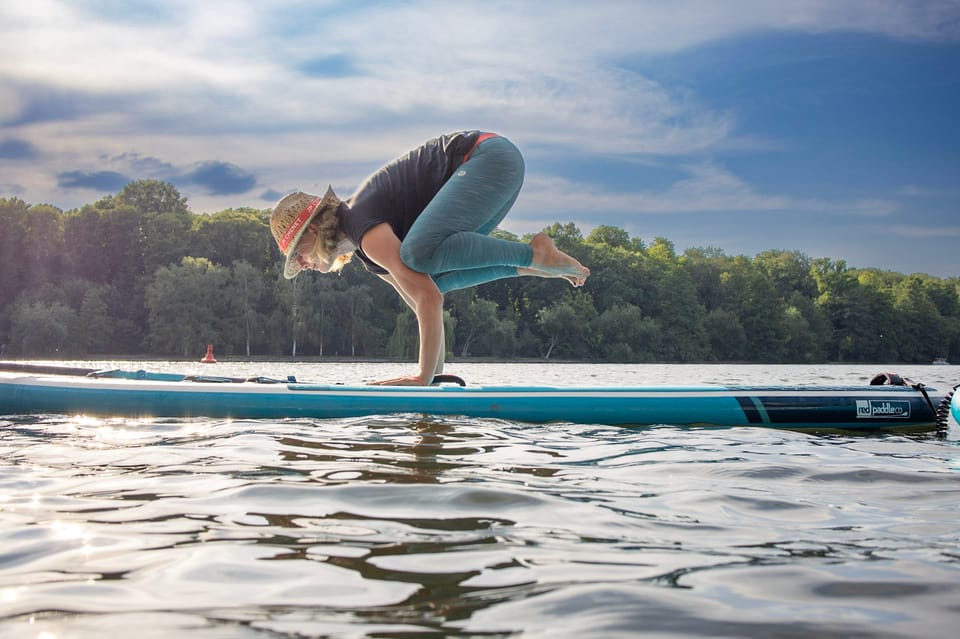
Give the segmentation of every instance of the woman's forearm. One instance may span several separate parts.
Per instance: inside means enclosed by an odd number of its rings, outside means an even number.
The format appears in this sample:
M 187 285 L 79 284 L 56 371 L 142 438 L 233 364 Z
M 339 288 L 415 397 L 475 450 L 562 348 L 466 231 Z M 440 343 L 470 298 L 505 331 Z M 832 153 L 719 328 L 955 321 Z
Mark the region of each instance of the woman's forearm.
M 442 369 L 445 348 L 444 339 L 443 314 L 443 301 L 441 296 L 432 297 L 419 300 L 416 305 L 419 330 L 419 377 L 424 384 L 430 384 L 435 374 L 439 373 Z
M 366 232 L 362 241 L 362 247 L 370 258 L 385 269 L 388 273 L 381 276 L 395 288 L 404 300 L 414 311 L 418 321 L 419 341 L 418 375 L 379 382 L 394 385 L 415 383 L 430 384 L 435 374 L 442 366 L 445 350 L 443 320 L 443 295 L 432 278 L 427 273 L 411 270 L 400 257 L 400 243 L 389 224 L 381 223 Z
M 437 360 L 434 369 L 434 375 L 438 375 L 442 374 L 445 360 L 446 349 L 445 328 L 441 311 L 441 330 L 440 347 L 437 354 Z
M 391 284 L 411 310 L 415 313 L 418 321 L 419 353 L 420 370 L 417 376 L 429 384 L 435 375 L 442 374 L 445 360 L 446 343 L 445 338 L 445 328 L 443 323 L 442 294 L 440 300 L 439 339 L 424 334 L 435 330 L 437 320 L 429 320 L 425 323 L 418 309 L 418 304 L 398 283 L 394 277 L 388 273 L 379 275 L 381 279 Z M 430 345 L 437 340 L 438 344 Z M 432 369 L 432 374 L 426 374 Z

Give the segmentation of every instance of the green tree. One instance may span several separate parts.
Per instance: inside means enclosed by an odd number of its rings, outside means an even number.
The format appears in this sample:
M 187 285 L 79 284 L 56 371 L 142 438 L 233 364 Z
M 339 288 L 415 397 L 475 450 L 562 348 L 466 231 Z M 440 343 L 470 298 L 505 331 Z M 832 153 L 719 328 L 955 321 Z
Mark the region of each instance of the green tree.
M 492 301 L 473 297 L 469 302 L 464 312 L 458 315 L 458 323 L 460 338 L 459 344 L 461 356 L 466 357 L 471 354 L 471 349 L 475 343 L 494 330 L 498 322 L 498 311 L 496 303 Z
M 182 258 L 188 256 L 189 252 L 192 224 L 192 218 L 190 213 L 183 211 L 157 212 L 146 219 L 146 231 L 144 247 L 144 268 L 147 273 L 152 273 L 158 268 L 172 264 L 179 263 Z
M 824 334 L 816 331 L 805 313 L 796 306 L 786 306 L 781 323 L 783 330 L 782 361 L 793 363 L 815 363 L 823 360 L 823 349 L 818 340 L 819 335 Z
M 115 198 L 119 205 L 127 205 L 149 216 L 164 213 L 188 213 L 187 201 L 172 184 L 153 179 L 144 179 L 129 182 Z
M 115 289 L 108 285 L 91 285 L 85 291 L 77 313 L 77 332 L 75 340 L 83 354 L 113 354 L 117 351 L 118 321 L 110 314 L 110 300 L 115 294 Z
M 0 344 L 6 344 L 9 338 L 11 315 L 14 302 L 27 285 L 26 271 L 30 268 L 24 252 L 22 239 L 25 235 L 25 223 L 29 207 L 23 200 L 0 198 Z
M 680 260 L 681 266 L 690 276 L 696 288 L 698 298 L 706 311 L 710 312 L 720 308 L 724 302 L 724 292 L 721 280 L 723 273 L 728 269 L 732 259 L 725 255 L 720 248 L 711 247 L 709 248 L 691 248 L 686 250 Z
M 709 339 L 704 325 L 705 310 L 698 297 L 695 284 L 689 273 L 681 267 L 672 243 L 663 238 L 656 238 L 648 250 L 650 268 L 648 272 L 654 287 L 649 299 L 644 302 L 644 310 L 657 321 L 662 328 L 660 348 L 656 358 L 661 361 L 701 361 L 709 357 Z
M 749 360 L 749 344 L 747 333 L 736 312 L 723 308 L 715 308 L 706 315 L 704 325 L 709 336 L 712 359 L 729 362 Z
M 146 291 L 146 303 L 149 313 L 149 328 L 148 343 L 157 353 L 186 357 L 200 355 L 206 344 L 224 343 L 223 335 L 218 329 L 222 317 L 229 314 L 229 304 L 222 292 L 229 282 L 230 273 L 226 268 L 214 265 L 204 258 L 185 257 L 178 266 L 160 267 Z
M 263 307 L 264 284 L 262 274 L 252 265 L 242 260 L 237 260 L 230 269 L 229 295 L 232 299 L 236 315 L 232 318 L 234 327 L 230 332 L 238 337 L 242 337 L 242 344 L 237 344 L 237 350 L 243 352 L 248 357 L 255 352 L 262 352 L 267 348 L 265 334 L 268 327 Z
M 555 352 L 567 357 L 580 357 L 589 358 L 593 352 L 592 348 L 593 326 L 597 314 L 589 294 L 566 293 L 557 301 L 539 311 L 537 315 L 539 326 L 545 339 L 541 356 L 548 360 Z
M 265 271 L 276 265 L 280 258 L 280 253 L 276 248 L 268 226 L 269 212 L 252 209 L 230 209 L 209 215 L 195 215 L 192 235 L 191 256 L 205 257 L 218 264 L 227 265 L 234 261 L 242 260 L 261 270 Z
M 195 216 L 174 186 L 154 180 L 139 180 L 126 185 L 121 192 L 67 213 L 46 205 L 31 206 L 19 199 L 0 199 L 0 343 L 21 354 L 150 353 L 195 356 L 212 340 L 223 353 L 381 356 L 389 353 L 416 358 L 416 324 L 392 290 L 354 263 L 337 276 L 308 273 L 291 282 L 279 275 L 282 262 L 268 228 L 269 211 L 239 208 Z M 768 250 L 753 258 L 727 256 L 718 248 L 693 248 L 678 257 L 672 241 L 658 236 L 648 245 L 619 228 L 605 225 L 593 229 L 585 241 L 576 225 L 557 223 L 544 229 L 559 246 L 592 269 L 585 290 L 573 290 L 563 279 L 509 278 L 448 295 L 447 339 L 463 355 L 542 356 L 625 361 L 901 361 L 924 362 L 939 355 L 960 361 L 960 281 L 871 269 L 849 269 L 843 261 L 813 260 L 799 252 Z M 492 235 L 512 240 L 518 237 L 498 229 Z
M 476 347 L 484 354 L 504 358 L 512 358 L 518 355 L 517 341 L 517 325 L 512 319 L 498 318 L 492 328 L 477 342 Z
M 832 334 L 828 341 L 828 357 L 834 361 L 891 361 L 897 357 L 890 347 L 896 342 L 884 337 L 896 332 L 897 323 L 889 294 L 869 286 L 862 286 L 855 271 L 848 269 L 844 260 L 833 261 L 826 258 L 819 258 L 812 263 L 812 274 L 817 284 L 819 293 L 816 303 L 832 326 Z
M 645 316 L 639 307 L 629 304 L 619 304 L 607 309 L 600 314 L 595 322 L 601 356 L 604 360 L 626 362 L 653 361 L 660 347 L 661 329 L 655 320 Z
M 64 250 L 63 213 L 58 209 L 45 205 L 36 205 L 31 207 L 23 221 L 21 241 L 22 249 L 21 257 L 25 260 L 28 266 L 22 273 L 25 287 L 36 287 L 53 280 L 64 271 Z
M 95 203 L 67 213 L 64 219 L 65 239 L 64 254 L 69 273 L 99 285 L 108 285 L 112 288 L 104 298 L 108 305 L 107 313 L 114 321 L 114 332 L 110 353 L 141 353 L 146 332 L 146 311 L 144 303 L 144 288 L 147 280 L 144 262 L 146 235 L 145 216 L 129 205 L 118 203 L 115 198 L 105 198 Z
M 655 285 L 650 270 L 650 261 L 645 254 L 637 250 L 629 243 L 623 246 L 612 246 L 606 243 L 596 244 L 587 244 L 588 251 L 584 257 L 584 262 L 590 266 L 591 274 L 587 287 L 591 293 L 598 312 L 622 305 L 631 305 L 644 308 L 655 293 Z
M 10 347 L 11 352 L 27 355 L 58 357 L 77 353 L 77 347 L 71 337 L 75 332 L 77 316 L 75 311 L 62 302 L 51 302 L 35 301 L 18 303 L 13 309 L 11 326 Z
M 587 237 L 587 242 L 593 244 L 602 244 L 612 248 L 618 248 L 628 250 L 632 249 L 629 233 L 623 229 L 614 226 L 606 225 L 602 225 L 593 229 Z
M 721 308 L 736 314 L 744 332 L 749 338 L 742 353 L 735 359 L 755 361 L 774 362 L 780 360 L 783 337 L 783 329 L 782 322 L 784 310 L 783 300 L 777 295 L 770 279 L 746 257 L 738 256 L 729 262 L 726 269 L 721 275 Z
M 794 293 L 799 293 L 810 299 L 814 299 L 818 295 L 817 284 L 811 272 L 812 260 L 802 253 L 794 251 L 769 250 L 759 253 L 753 260 L 757 268 L 767 276 L 777 294 L 784 299 Z
M 388 339 L 387 352 L 390 357 L 398 359 L 415 359 L 418 355 L 418 327 L 416 317 L 410 309 L 405 307 L 397 314 L 393 332 Z
M 913 275 L 903 279 L 893 287 L 893 306 L 899 316 L 903 329 L 899 337 L 899 359 L 908 362 L 929 362 L 940 354 L 946 352 L 949 346 L 949 338 L 946 330 L 947 326 L 934 302 L 929 295 L 930 288 L 920 276 Z
M 370 337 L 373 331 L 373 327 L 368 318 L 372 303 L 369 286 L 364 285 L 341 291 L 340 302 L 337 308 L 342 326 L 345 330 L 345 335 L 348 340 L 348 349 L 347 354 L 354 356 L 367 353 L 371 345 Z
M 416 317 L 412 310 L 405 306 L 397 315 L 394 329 L 387 342 L 387 354 L 392 358 L 403 360 L 417 360 L 419 353 L 419 340 L 418 325 Z M 456 320 L 452 316 L 449 311 L 445 310 L 443 316 L 445 336 L 445 347 L 448 355 L 452 346 L 452 337 L 455 331 Z
M 557 246 L 566 252 L 574 251 L 581 246 L 583 239 L 582 233 L 574 223 L 570 222 L 565 224 L 555 223 L 543 229 L 543 232 L 553 238 Z

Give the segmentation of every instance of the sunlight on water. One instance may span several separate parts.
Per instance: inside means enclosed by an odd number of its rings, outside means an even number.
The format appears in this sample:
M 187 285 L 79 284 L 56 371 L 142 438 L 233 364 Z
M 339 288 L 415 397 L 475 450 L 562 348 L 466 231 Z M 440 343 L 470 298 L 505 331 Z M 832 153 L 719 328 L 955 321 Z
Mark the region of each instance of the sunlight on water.
M 52 540 L 57 541 L 83 540 L 89 537 L 83 525 L 79 524 L 60 521 L 54 521 L 48 525 L 53 534 Z
M 643 632 L 656 636 L 882 636 L 886 637 L 949 636 L 955 626 L 960 582 L 960 440 L 955 427 L 942 439 L 929 434 L 818 435 L 756 428 L 700 429 L 665 425 L 641 429 L 400 415 L 336 420 L 125 419 L 35 415 L 0 418 L 0 637 L 81 637 L 446 636 L 631 637 Z M 702 367 L 474 364 L 455 367 L 472 383 L 615 384 L 861 384 L 877 371 L 864 367 Z M 403 370 L 400 365 L 235 363 L 217 369 L 218 374 L 349 380 L 384 377 Z M 901 373 L 948 391 L 959 367 L 925 367 Z M 172 371 L 188 364 L 144 363 L 147 368 Z

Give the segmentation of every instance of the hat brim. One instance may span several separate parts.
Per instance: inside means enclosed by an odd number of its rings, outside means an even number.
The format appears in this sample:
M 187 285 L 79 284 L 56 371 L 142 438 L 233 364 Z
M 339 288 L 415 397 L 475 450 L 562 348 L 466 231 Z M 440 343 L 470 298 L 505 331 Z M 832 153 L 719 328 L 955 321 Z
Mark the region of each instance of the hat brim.
M 293 252 L 291 255 L 286 258 L 283 274 L 286 279 L 294 279 L 303 269 L 303 268 L 296 259 L 292 258 Z
M 304 233 L 320 211 L 334 202 L 338 204 L 342 201 L 334 193 L 332 186 L 328 186 L 327 191 L 311 213 L 307 220 L 297 232 L 290 242 L 287 254 L 285 256 L 285 261 L 283 273 L 286 279 L 293 279 L 304 269 L 296 259 L 296 249 Z

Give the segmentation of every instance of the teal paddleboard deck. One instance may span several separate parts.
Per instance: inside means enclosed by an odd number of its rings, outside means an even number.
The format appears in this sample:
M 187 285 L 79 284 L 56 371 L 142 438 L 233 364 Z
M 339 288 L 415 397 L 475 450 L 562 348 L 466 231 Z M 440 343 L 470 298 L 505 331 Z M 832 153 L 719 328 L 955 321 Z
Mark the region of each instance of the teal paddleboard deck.
M 894 430 L 921 430 L 934 428 L 938 416 L 923 385 L 805 386 L 697 386 L 612 388 L 594 387 L 528 387 L 439 385 L 422 387 L 390 387 L 359 385 L 330 385 L 259 379 L 248 381 L 225 378 L 188 378 L 178 375 L 112 372 L 98 376 L 75 376 L 52 374 L 0 373 L 0 414 L 73 414 L 128 417 L 193 417 L 271 419 L 294 418 L 333 418 L 402 414 L 491 418 L 537 423 L 556 422 L 617 425 L 650 425 L 761 426 L 793 429 Z

